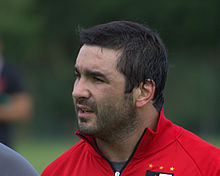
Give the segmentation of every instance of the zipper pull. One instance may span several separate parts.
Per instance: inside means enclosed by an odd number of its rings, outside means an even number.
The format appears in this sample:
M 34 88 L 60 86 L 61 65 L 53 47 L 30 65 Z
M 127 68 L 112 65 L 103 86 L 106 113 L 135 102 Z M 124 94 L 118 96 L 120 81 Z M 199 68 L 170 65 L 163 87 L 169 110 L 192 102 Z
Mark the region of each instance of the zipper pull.
M 120 176 L 120 172 L 116 171 L 118 172 L 115 172 L 115 176 Z

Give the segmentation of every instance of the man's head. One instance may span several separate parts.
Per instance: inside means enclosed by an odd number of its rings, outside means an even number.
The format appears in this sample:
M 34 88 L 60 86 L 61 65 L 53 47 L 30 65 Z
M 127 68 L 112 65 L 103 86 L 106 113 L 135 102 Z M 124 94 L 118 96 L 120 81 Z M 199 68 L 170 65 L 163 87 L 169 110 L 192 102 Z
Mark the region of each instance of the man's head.
M 125 89 L 125 80 L 124 75 L 117 70 L 116 67 L 118 55 L 119 53 L 114 50 L 105 48 L 101 48 L 97 46 L 83 45 L 79 53 L 76 61 L 75 70 L 76 79 L 74 84 L 73 95 L 75 105 L 78 119 L 79 130 L 84 134 L 95 136 L 100 138 L 104 138 L 109 135 L 118 134 L 119 139 L 123 133 L 123 136 L 136 127 L 136 114 L 134 106 L 133 97 L 133 93 L 124 93 Z
M 163 104 L 163 90 L 166 78 L 167 68 L 166 54 L 164 46 L 158 36 L 149 29 L 141 25 L 135 23 L 134 22 L 113 22 L 97 26 L 80 32 L 82 45 L 76 61 L 75 69 L 76 79 L 73 91 L 73 96 L 78 118 L 78 123 L 80 131 L 85 134 L 101 137 L 118 134 L 123 136 L 136 129 L 141 126 L 141 122 L 138 116 L 144 112 L 140 111 L 147 103 L 147 107 L 155 107 L 159 112 Z
M 161 110 L 164 102 L 164 89 L 167 76 L 168 66 L 165 46 L 162 42 L 158 34 L 154 32 L 148 28 L 140 24 L 135 23 L 126 21 L 117 21 L 104 24 L 98 25 L 89 29 L 83 29 L 80 34 L 81 40 L 81 44 L 95 45 L 100 47 L 112 49 L 118 51 L 122 51 L 117 62 L 117 68 L 120 72 L 124 74 L 126 79 L 125 93 L 130 93 L 134 88 L 138 86 L 142 83 L 145 83 L 147 79 L 153 80 L 156 84 L 156 88 L 155 93 L 153 99 L 155 108 L 159 111 Z

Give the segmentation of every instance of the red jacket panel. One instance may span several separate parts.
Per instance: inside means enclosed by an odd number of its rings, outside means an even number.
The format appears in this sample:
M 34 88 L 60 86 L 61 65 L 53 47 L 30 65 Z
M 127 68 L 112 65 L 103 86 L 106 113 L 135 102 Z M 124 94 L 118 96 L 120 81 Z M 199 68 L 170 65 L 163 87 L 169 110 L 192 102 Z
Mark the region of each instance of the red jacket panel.
M 156 131 L 155 133 L 150 129 L 146 129 L 138 143 L 133 153 L 123 169 L 121 171 L 120 176 L 190 176 L 220 176 L 220 149 L 209 144 L 190 132 L 174 124 L 165 118 L 162 109 Z M 91 137 L 81 135 L 78 131 L 75 133 L 83 139 L 58 158 L 47 167 L 42 174 L 42 176 L 112 176 L 116 175 L 109 162 L 96 147 L 94 139 Z

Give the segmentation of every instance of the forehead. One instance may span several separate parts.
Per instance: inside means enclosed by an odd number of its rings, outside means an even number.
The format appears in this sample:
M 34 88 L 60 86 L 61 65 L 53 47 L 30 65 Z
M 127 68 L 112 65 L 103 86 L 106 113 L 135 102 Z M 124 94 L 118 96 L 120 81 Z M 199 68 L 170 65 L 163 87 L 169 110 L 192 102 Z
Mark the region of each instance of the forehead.
M 86 69 L 96 69 L 105 71 L 110 70 L 116 70 L 117 60 L 120 55 L 120 51 L 116 51 L 112 49 L 104 48 L 98 46 L 84 45 L 83 45 L 80 50 L 78 56 L 76 60 L 76 67 L 81 70 Z

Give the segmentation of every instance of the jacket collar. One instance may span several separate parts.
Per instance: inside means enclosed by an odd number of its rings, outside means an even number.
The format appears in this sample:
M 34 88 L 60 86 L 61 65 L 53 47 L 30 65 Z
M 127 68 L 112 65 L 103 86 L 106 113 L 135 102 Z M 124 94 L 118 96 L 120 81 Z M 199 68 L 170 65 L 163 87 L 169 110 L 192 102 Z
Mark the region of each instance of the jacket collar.
M 138 158 L 145 157 L 154 153 L 155 153 L 164 148 L 170 144 L 175 141 L 176 138 L 179 133 L 180 127 L 174 124 L 170 121 L 164 116 L 164 109 L 161 110 L 160 115 L 156 129 L 156 131 L 151 130 L 150 128 L 147 128 L 141 138 L 136 151 L 134 155 L 134 158 Z
M 179 132 L 180 128 L 168 120 L 164 115 L 164 109 L 162 109 L 160 113 L 160 115 L 156 129 L 156 131 L 151 130 L 150 128 L 146 128 L 146 129 L 141 137 L 138 142 L 132 155 L 133 155 L 134 160 L 136 158 L 140 158 L 145 157 L 154 153 L 164 148 L 171 143 L 174 142 Z M 81 134 L 78 129 L 75 133 L 78 136 L 82 139 L 86 141 L 99 153 L 101 153 L 98 149 L 95 140 L 92 136 L 88 136 Z

